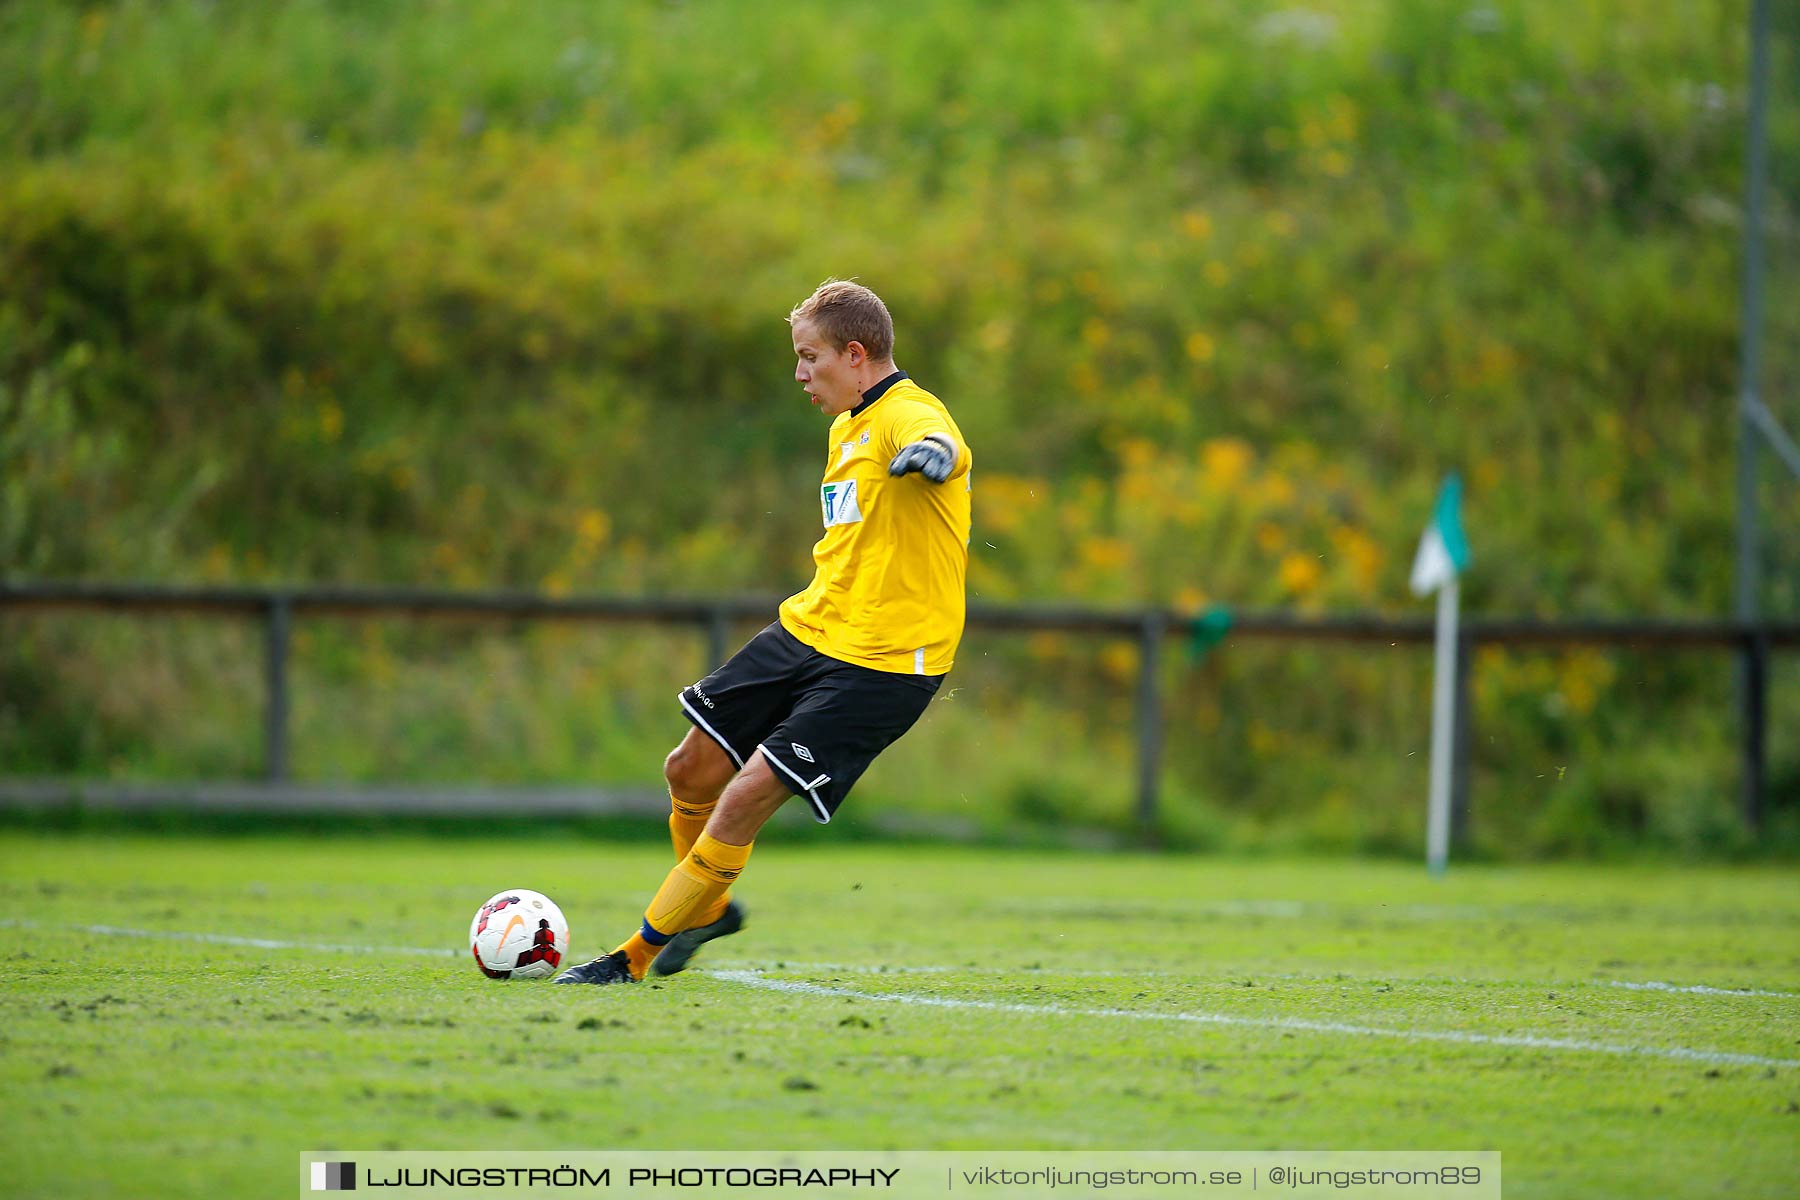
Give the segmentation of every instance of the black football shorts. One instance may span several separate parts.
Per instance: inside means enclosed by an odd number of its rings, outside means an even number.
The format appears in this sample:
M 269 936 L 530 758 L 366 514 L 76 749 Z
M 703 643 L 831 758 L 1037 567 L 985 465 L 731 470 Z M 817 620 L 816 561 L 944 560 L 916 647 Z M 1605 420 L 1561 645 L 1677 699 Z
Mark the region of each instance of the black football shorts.
M 740 769 L 759 746 L 777 778 L 810 803 L 815 820 L 825 824 L 875 757 L 914 725 L 929 704 L 943 677 L 910 675 L 880 671 L 830 658 L 799 641 L 776 622 L 768 625 L 716 671 L 680 692 L 680 702 L 686 717 L 721 746 Z

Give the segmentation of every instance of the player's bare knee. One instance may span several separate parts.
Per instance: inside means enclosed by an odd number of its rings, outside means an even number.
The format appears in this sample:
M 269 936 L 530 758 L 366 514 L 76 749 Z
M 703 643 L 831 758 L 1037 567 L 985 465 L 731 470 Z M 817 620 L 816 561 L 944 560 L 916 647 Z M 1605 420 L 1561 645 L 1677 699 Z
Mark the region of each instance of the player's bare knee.
M 707 798 L 699 794 L 704 790 L 701 786 L 705 774 L 693 755 L 678 746 L 665 759 L 663 774 L 668 787 L 675 796 L 690 800 L 697 800 Z
M 696 745 L 690 738 L 677 746 L 664 761 L 664 777 L 672 793 L 676 796 L 693 803 L 706 803 L 716 799 L 733 775 L 732 763 L 712 744 Z M 711 748 L 711 756 L 705 752 Z

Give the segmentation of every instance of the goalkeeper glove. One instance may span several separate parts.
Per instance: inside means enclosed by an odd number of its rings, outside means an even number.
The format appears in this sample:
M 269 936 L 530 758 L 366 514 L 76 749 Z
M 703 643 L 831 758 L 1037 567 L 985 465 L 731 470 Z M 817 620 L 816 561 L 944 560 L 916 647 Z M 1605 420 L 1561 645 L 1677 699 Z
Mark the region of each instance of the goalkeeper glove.
M 928 437 L 904 447 L 890 464 L 889 471 L 892 476 L 901 476 L 916 470 L 932 483 L 943 483 L 954 469 L 957 457 L 955 448 L 946 438 Z

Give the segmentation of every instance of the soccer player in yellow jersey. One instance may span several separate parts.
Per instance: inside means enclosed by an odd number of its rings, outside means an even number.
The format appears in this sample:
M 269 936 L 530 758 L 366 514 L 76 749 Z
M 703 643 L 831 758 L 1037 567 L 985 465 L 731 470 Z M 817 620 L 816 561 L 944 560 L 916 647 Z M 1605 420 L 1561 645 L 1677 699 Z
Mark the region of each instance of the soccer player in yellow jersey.
M 680 693 L 681 709 L 694 726 L 664 762 L 673 805 L 669 823 L 677 861 L 646 910 L 641 928 L 614 951 L 559 975 L 557 983 L 626 983 L 683 970 L 701 944 L 741 929 L 744 910 L 730 895 L 762 825 L 791 797 L 803 797 L 816 821 L 827 823 L 871 761 L 916 722 L 952 665 L 962 631 L 971 504 L 971 452 L 944 405 L 894 366 L 892 317 L 876 293 L 855 283 L 830 280 L 789 313 L 797 380 L 831 422 L 820 500 L 824 534 L 814 547 L 815 574 L 810 586 L 781 604 L 778 617 L 717 670 Z

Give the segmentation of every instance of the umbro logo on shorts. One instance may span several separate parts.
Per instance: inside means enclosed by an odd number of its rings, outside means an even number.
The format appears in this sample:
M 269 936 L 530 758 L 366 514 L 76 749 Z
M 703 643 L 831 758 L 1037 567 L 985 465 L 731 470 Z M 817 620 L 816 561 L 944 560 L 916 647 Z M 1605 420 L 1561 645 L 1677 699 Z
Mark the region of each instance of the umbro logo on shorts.
M 797 743 L 790 743 L 796 755 L 805 761 L 811 763 L 815 761 L 814 757 L 811 751 L 806 747 Z

